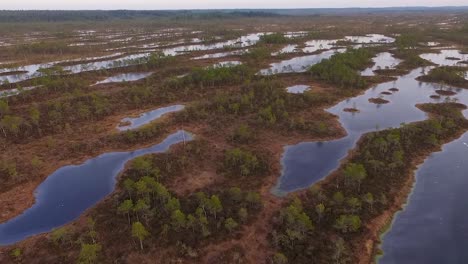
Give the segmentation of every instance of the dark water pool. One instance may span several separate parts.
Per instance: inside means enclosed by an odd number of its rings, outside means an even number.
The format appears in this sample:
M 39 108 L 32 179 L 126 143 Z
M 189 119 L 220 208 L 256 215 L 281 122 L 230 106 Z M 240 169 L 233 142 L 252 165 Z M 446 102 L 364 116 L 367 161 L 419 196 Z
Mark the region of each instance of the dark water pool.
M 114 190 L 116 183 L 116 177 L 123 169 L 126 162 L 139 156 L 151 153 L 159 153 L 168 150 L 170 146 L 185 141 L 191 140 L 192 136 L 186 132 L 182 130 L 170 135 L 160 143 L 150 147 L 128 152 L 115 152 L 103 154 L 97 157 L 90 159 L 79 165 L 73 165 L 62 167 L 49 176 L 35 191 L 35 204 L 20 215 L 12 219 L 5 223 L 0 224 L 0 245 L 8 245 L 22 240 L 33 235 L 51 231 L 53 229 L 72 221 L 78 217 L 86 210 L 94 205 Z
M 385 254 L 379 260 L 379 264 L 412 264 L 416 263 L 435 264 L 447 263 L 454 264 L 463 264 L 468 263 L 468 204 L 468 133 L 465 133 L 462 137 L 444 146 L 442 151 L 432 154 L 419 168 L 416 173 L 416 182 L 407 204 L 403 211 L 397 214 L 390 229 L 383 237 L 383 243 L 382 248 Z

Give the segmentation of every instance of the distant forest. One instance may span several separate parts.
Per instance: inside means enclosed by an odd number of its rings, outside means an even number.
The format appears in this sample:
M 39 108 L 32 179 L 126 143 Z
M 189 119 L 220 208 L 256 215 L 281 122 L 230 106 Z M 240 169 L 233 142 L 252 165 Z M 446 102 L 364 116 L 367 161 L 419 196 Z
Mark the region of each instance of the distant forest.
M 383 8 L 347 8 L 293 9 L 251 9 L 217 10 L 114 10 L 110 11 L 100 10 L 82 10 L 72 11 L 58 10 L 54 11 L 48 10 L 0 10 L 0 23 L 11 22 L 52 22 L 75 21 L 85 20 L 86 21 L 98 21 L 130 19 L 136 19 L 140 18 L 145 19 L 166 18 L 177 19 L 198 19 L 196 18 L 209 19 L 229 18 L 238 17 L 264 17 L 287 16 L 326 15 L 361 14 L 404 12 L 412 13 L 417 12 L 443 12 L 462 13 L 468 11 L 468 5 L 461 7 L 405 7 Z
M 250 10 L 252 11 L 212 11 L 194 11 L 190 10 L 184 11 L 155 11 L 121 10 L 104 11 L 100 10 L 60 11 L 34 10 L 16 11 L 4 10 L 0 10 L 0 23 L 9 22 L 53 22 L 76 21 L 103 21 L 119 19 L 119 20 L 132 19 L 152 19 L 159 18 L 188 19 L 192 18 L 195 19 L 200 18 L 207 19 L 241 17 L 267 17 L 280 16 L 280 14 L 269 12 Z

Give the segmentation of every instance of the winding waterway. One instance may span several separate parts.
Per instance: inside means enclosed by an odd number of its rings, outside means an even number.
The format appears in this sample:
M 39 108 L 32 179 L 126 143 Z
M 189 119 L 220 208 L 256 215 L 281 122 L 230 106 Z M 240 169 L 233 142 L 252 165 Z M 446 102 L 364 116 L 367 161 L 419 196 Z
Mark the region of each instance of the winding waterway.
M 407 206 L 396 216 L 390 230 L 383 236 L 383 256 L 379 262 L 383 264 L 438 263 L 466 263 L 468 256 L 466 249 L 468 245 L 468 216 L 466 212 L 468 196 L 468 131 L 460 138 L 444 146 L 443 151 L 433 154 L 419 168 L 416 173 L 417 180 Z M 304 142 L 286 147 L 282 159 L 283 170 L 277 186 L 271 191 L 277 195 L 283 195 L 301 189 L 307 188 L 325 177 L 338 167 L 340 162 L 356 144 L 358 140 L 364 133 L 399 126 L 403 123 L 409 123 L 423 120 L 427 118 L 426 114 L 417 108 L 415 104 L 455 101 L 468 105 L 468 90 L 442 85 L 420 82 L 415 79 L 427 72 L 433 67 L 416 69 L 394 81 L 380 84 L 353 98 L 345 100 L 326 110 L 338 116 L 341 124 L 348 134 L 345 138 L 330 141 Z M 442 88 L 457 92 L 454 96 L 446 97 L 436 100 L 429 97 Z M 380 97 L 391 102 L 379 106 L 371 103 L 367 99 Z M 360 113 L 343 112 L 343 108 L 358 108 Z M 382 94 L 382 92 L 390 92 L 392 88 L 400 89 L 389 94 Z M 441 65 L 446 65 L 445 57 L 439 61 Z M 462 112 L 468 119 L 468 109 Z M 435 58 L 431 55 L 424 55 L 428 59 Z M 443 56 L 434 55 L 438 58 Z
M 109 83 L 123 82 L 130 81 L 135 81 L 146 78 L 152 74 L 154 73 L 150 72 L 144 72 L 142 73 L 126 73 L 120 74 L 107 78 L 104 80 L 96 82 L 94 85 Z
M 355 145 L 358 139 L 365 133 L 399 126 L 403 123 L 410 123 L 426 119 L 426 114 L 414 105 L 424 103 L 439 102 L 429 97 L 441 87 L 435 84 L 419 82 L 415 78 L 423 74 L 423 69 L 419 68 L 412 71 L 408 74 L 400 77 L 397 80 L 380 84 L 368 90 L 364 94 L 345 100 L 326 110 L 338 116 L 341 124 L 348 134 L 345 138 L 328 141 L 304 142 L 286 147 L 282 158 L 283 172 L 273 192 L 279 195 L 306 188 L 325 177 L 332 171 L 337 168 L 340 162 Z M 456 98 L 461 103 L 468 104 L 468 91 L 463 89 L 450 88 L 458 93 L 450 99 Z M 387 104 L 379 105 L 370 103 L 368 99 L 381 97 L 391 102 Z M 359 108 L 359 113 L 343 112 L 344 108 Z M 380 94 L 396 87 L 400 90 L 389 95 Z M 463 112 L 468 117 L 468 109 Z M 447 99 L 443 96 L 442 101 Z
M 72 221 L 80 216 L 84 211 L 93 206 L 114 190 L 116 183 L 116 177 L 124 168 L 126 162 L 137 157 L 147 154 L 165 152 L 173 145 L 182 142 L 191 140 L 192 136 L 187 132 L 180 130 L 170 135 L 160 143 L 147 148 L 138 149 L 134 151 L 106 153 L 88 160 L 81 164 L 62 167 L 49 176 L 44 182 L 39 185 L 35 191 L 35 204 L 20 215 L 4 223 L 0 224 L 0 245 L 9 245 L 34 235 L 50 231 L 56 228 Z

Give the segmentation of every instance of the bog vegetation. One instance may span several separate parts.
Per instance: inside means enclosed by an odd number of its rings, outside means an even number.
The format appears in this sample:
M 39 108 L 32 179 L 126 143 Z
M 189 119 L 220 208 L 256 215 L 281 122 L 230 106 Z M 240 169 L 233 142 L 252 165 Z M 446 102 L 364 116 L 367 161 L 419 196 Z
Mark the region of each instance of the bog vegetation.
M 424 21 L 415 29 L 386 18 L 365 16 L 336 17 L 328 16 L 280 16 L 282 10 L 267 12 L 227 12 L 189 11 L 185 12 L 133 11 L 92 12 L 0 11 L 0 32 L 11 32 L 13 20 L 17 31 L 28 29 L 25 39 L 32 38 L 31 43 L 16 44 L 14 35 L 0 39 L 0 60 L 23 64 L 66 59 L 119 52 L 116 57 L 145 52 L 151 55 L 142 58 L 116 62 L 111 69 L 101 69 L 72 74 L 64 69 L 76 62 L 68 61 L 40 71 L 39 77 L 17 83 L 3 83 L 0 88 L 0 201 L 12 190 L 21 190 L 24 184 L 40 182 L 58 164 L 75 163 L 107 151 L 131 150 L 157 142 L 175 130 L 183 129 L 194 133 L 194 140 L 174 146 L 166 153 L 147 155 L 131 161 L 119 177 L 115 192 L 86 213 L 81 220 L 40 236 L 27 248 L 16 245 L 7 248 L 10 254 L 0 257 L 0 262 L 26 262 L 96 263 L 127 262 L 134 256 L 174 261 L 203 262 L 206 255 L 214 254 L 210 260 L 219 263 L 237 263 L 257 248 L 268 263 L 356 263 L 370 223 L 394 205 L 395 197 L 413 171 L 414 162 L 468 128 L 467 122 L 460 112 L 462 105 L 452 103 L 419 105 L 430 114 L 429 120 L 364 135 L 353 153 L 334 174 L 308 190 L 283 197 L 275 197 L 270 192 L 281 172 L 279 153 L 284 145 L 311 139 L 321 141 L 344 136 L 345 132 L 337 122 L 337 118 L 323 110 L 342 100 L 355 96 L 376 83 L 391 81 L 394 77 L 430 63 L 419 56 L 431 49 L 421 44 L 428 41 L 467 44 L 466 26 L 459 25 L 447 30 L 436 29 L 432 19 L 415 17 L 410 21 Z M 272 63 L 304 55 L 305 42 L 311 40 L 341 39 L 349 35 L 363 35 L 379 31 L 396 39 L 394 43 L 379 45 L 370 44 L 358 49 L 349 48 L 308 68 L 305 73 L 292 73 L 263 76 L 257 73 Z M 121 117 L 172 104 L 185 104 L 186 108 L 135 130 L 119 132 L 114 129 Z M 245 36 L 254 30 L 275 33 L 260 35 L 258 41 L 246 41 L 213 50 L 196 50 L 169 56 L 158 50 L 185 45 L 212 44 Z M 419 80 L 466 87 L 465 67 L 437 67 Z M 372 57 L 385 50 L 404 61 L 395 68 L 377 71 L 377 76 L 361 76 L 360 71 L 372 65 Z M 99 80 L 117 73 L 152 72 L 150 77 L 139 81 L 93 85 Z M 313 88 L 301 94 L 289 94 L 285 88 L 294 84 L 308 84 Z M 241 51 L 226 57 L 193 60 L 197 56 L 226 51 Z M 298 46 L 293 52 L 275 56 L 271 54 L 291 44 Z M 19 88 L 19 95 L 2 97 L 2 90 Z M 243 64 L 219 66 L 220 61 L 240 60 Z M 16 207 L 13 201 L 4 211 L 8 216 Z M 339 41 L 335 47 L 350 47 L 351 42 Z M 205 252 L 213 247 L 225 247 L 219 252 Z M 81 23 L 50 23 L 77 20 Z M 285 31 L 299 36 L 286 38 Z M 81 21 L 93 21 L 93 26 Z M 105 45 L 95 44 L 107 40 Z

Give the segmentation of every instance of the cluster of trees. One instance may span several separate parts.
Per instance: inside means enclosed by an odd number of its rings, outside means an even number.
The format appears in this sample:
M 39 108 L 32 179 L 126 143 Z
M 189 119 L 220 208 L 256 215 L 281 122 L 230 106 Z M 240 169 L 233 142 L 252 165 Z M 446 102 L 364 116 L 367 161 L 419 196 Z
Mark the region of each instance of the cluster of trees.
M 452 85 L 457 86 L 468 87 L 468 81 L 465 77 L 465 75 L 468 70 L 468 68 L 462 67 L 451 67 L 448 66 L 444 67 L 438 67 L 433 69 L 426 75 L 419 78 L 424 81 L 433 82 L 438 82 Z
M 300 199 L 295 199 L 274 219 L 275 229 L 272 233 L 271 240 L 273 244 L 285 258 L 294 263 L 308 263 L 312 260 L 316 263 L 355 263 L 349 253 L 359 242 L 362 247 L 359 237 L 365 224 L 388 208 L 393 201 L 392 193 L 396 190 L 400 190 L 406 179 L 413 171 L 411 164 L 418 155 L 425 155 L 426 151 L 436 149 L 442 140 L 452 137 L 468 128 L 468 123 L 461 113 L 461 105 L 453 103 L 444 104 L 428 104 L 420 106 L 422 110 L 435 114 L 431 119 L 416 123 L 404 125 L 400 128 L 370 133 L 364 136 L 358 147 L 357 151 L 346 164 L 341 167 L 338 174 L 331 181 L 310 188 L 309 192 Z
M 253 176 L 263 174 L 268 171 L 267 163 L 264 158 L 262 158 L 255 154 L 247 150 L 243 150 L 242 148 L 235 148 L 226 151 L 224 159 L 224 169 L 228 174 L 238 176 Z
M 271 44 L 282 44 L 287 43 L 291 41 L 292 40 L 286 37 L 285 37 L 283 33 L 277 32 L 279 33 L 265 34 L 261 36 L 260 37 L 260 43 Z
M 129 130 L 119 133 L 113 134 L 106 138 L 107 142 L 115 144 L 122 144 L 129 145 L 144 142 L 150 139 L 153 139 L 161 136 L 167 132 L 167 128 L 168 124 L 161 122 L 154 122 L 137 129 L 133 130 Z
M 150 67 L 160 67 L 170 65 L 170 64 L 175 62 L 175 57 L 174 57 L 170 55 L 165 55 L 163 52 L 159 51 L 158 52 L 154 52 L 150 54 L 150 55 L 147 59 L 146 64 Z
M 186 110 L 177 114 L 177 120 L 182 121 L 194 121 L 206 119 L 213 125 L 226 123 L 228 121 L 242 116 L 249 119 L 249 124 L 259 127 L 274 127 L 287 130 L 294 130 L 311 133 L 315 135 L 329 132 L 328 126 L 323 122 L 310 121 L 298 118 L 292 118 L 292 113 L 302 110 L 306 107 L 315 106 L 329 102 L 334 99 L 327 95 L 311 94 L 305 93 L 300 95 L 287 93 L 282 84 L 276 81 L 266 80 L 262 80 L 252 82 L 243 86 L 240 92 L 233 93 L 223 92 L 219 92 L 212 100 L 186 108 Z
M 249 126 L 245 124 L 242 124 L 235 128 L 232 134 L 229 139 L 235 143 L 244 144 L 248 143 L 254 140 L 255 138 L 254 132 L 252 130 Z
M 111 105 L 106 97 L 97 93 L 82 95 L 63 100 L 51 101 L 44 104 L 30 106 L 26 116 L 15 116 L 17 115 L 5 116 L 9 122 L 2 125 L 5 137 L 22 138 L 45 133 L 52 133 L 60 131 L 66 131 L 71 129 L 71 123 L 82 121 L 97 120 L 109 114 L 114 111 L 115 107 Z
M 204 68 L 196 68 L 192 70 L 189 74 L 181 78 L 174 78 L 168 81 L 163 85 L 173 88 L 189 87 L 198 88 L 221 86 L 232 85 L 240 84 L 247 80 L 249 80 L 253 77 L 255 73 L 253 69 L 245 65 L 241 65 L 229 66 L 231 65 L 221 66 L 215 66 Z
M 393 52 L 397 58 L 403 59 L 403 62 L 396 67 L 399 69 L 406 70 L 410 70 L 419 67 L 431 65 L 430 61 L 423 59 L 419 56 L 419 52 L 417 48 L 422 40 L 422 34 L 416 34 L 410 33 L 412 34 L 402 34 L 396 37 L 395 46 L 396 44 L 397 49 L 393 51 Z
M 330 135 L 330 131 L 331 132 L 327 123 L 323 121 L 311 120 L 307 119 L 307 120 L 301 116 L 299 117 L 291 117 L 289 123 L 289 128 L 292 130 L 308 132 L 312 132 L 315 135 L 321 136 Z
M 115 94 L 83 93 L 81 89 L 86 86 L 80 77 L 61 77 L 50 74 L 38 79 L 35 84 L 44 86 L 15 97 L 5 99 L 0 101 L 0 126 L 1 136 L 13 139 L 20 139 L 33 136 L 39 136 L 69 130 L 76 122 L 98 120 L 122 108 L 123 102 L 131 108 L 139 107 L 143 104 L 154 103 L 154 100 L 168 100 L 175 97 L 175 92 L 182 90 L 182 93 L 191 87 L 202 88 L 206 86 L 211 87 L 220 85 L 239 84 L 253 76 L 253 71 L 245 65 L 230 67 L 215 67 L 194 69 L 188 76 L 163 83 L 161 87 L 153 87 L 149 85 L 130 87 Z M 42 94 L 46 95 L 51 91 L 70 92 L 67 96 L 39 104 L 32 104 L 29 110 L 14 114 L 10 111 L 9 102 L 15 103 L 19 100 L 33 100 L 35 96 Z M 173 58 L 155 54 L 149 58 L 148 64 L 155 66 L 166 63 Z M 131 133 L 126 134 L 128 141 L 134 142 L 137 137 L 155 133 L 147 129 L 138 135 Z M 161 89 L 162 93 L 157 93 L 156 91 Z
M 48 237 L 48 241 L 54 249 L 56 248 L 64 251 L 79 246 L 79 253 L 77 257 L 78 258 L 76 262 L 80 264 L 90 264 L 95 263 L 99 260 L 102 249 L 102 244 L 98 240 L 99 234 L 98 234 L 95 220 L 92 218 L 87 218 L 84 226 L 79 231 L 66 226 L 57 228 L 52 231 Z
M 171 192 L 163 183 L 170 180 L 166 174 L 172 175 L 177 174 L 172 171 L 174 164 L 181 164 L 186 159 L 174 156 L 155 158 L 144 157 L 134 160 L 130 169 L 123 176 L 122 188 L 124 192 L 118 198 L 118 202 L 114 212 L 120 215 L 125 220 L 119 224 L 129 225 L 131 235 L 137 239 L 141 249 L 144 249 L 145 240 L 155 239 L 159 243 L 166 242 L 172 244 L 181 243 L 189 248 L 195 248 L 199 242 L 205 239 L 219 237 L 233 232 L 251 219 L 262 205 L 259 194 L 255 192 L 243 191 L 239 188 L 234 187 L 214 192 L 198 192 L 189 196 L 179 197 Z M 199 156 L 197 149 L 197 142 L 188 151 L 194 155 Z
M 399 52 L 406 52 L 409 50 L 414 50 L 419 44 L 421 40 L 421 39 L 418 34 L 402 34 L 398 36 L 397 35 L 395 42 L 396 45 Z
M 311 75 L 316 78 L 341 87 L 357 88 L 361 88 L 366 85 L 365 81 L 361 76 L 359 71 L 370 65 L 372 62 L 372 57 L 376 54 L 368 49 L 349 49 L 347 52 L 333 55 L 331 58 L 314 65 L 308 70 Z
M 258 46 L 253 48 L 252 48 L 246 53 L 243 56 L 248 63 L 253 65 L 257 65 L 262 61 L 270 57 L 271 56 L 271 52 L 269 48 L 264 46 Z
M 236 187 L 216 187 L 181 196 L 175 194 L 168 187 L 175 177 L 183 174 L 185 170 L 192 171 L 195 166 L 202 166 L 203 159 L 210 150 L 205 141 L 195 140 L 179 146 L 170 152 L 144 156 L 134 159 L 127 170 L 122 174 L 116 194 L 92 213 L 85 226 L 71 227 L 66 226 L 54 230 L 49 237 L 49 246 L 67 250 L 57 253 L 59 258 L 70 259 L 70 252 L 80 252 L 76 256 L 78 263 L 95 263 L 109 253 L 104 250 L 115 247 L 130 248 L 145 251 L 150 245 L 169 246 L 174 246 L 178 248 L 179 257 L 189 256 L 194 257 L 203 241 L 214 241 L 224 239 L 235 234 L 244 224 L 248 224 L 261 211 L 262 203 L 259 193 L 252 191 L 246 191 Z

